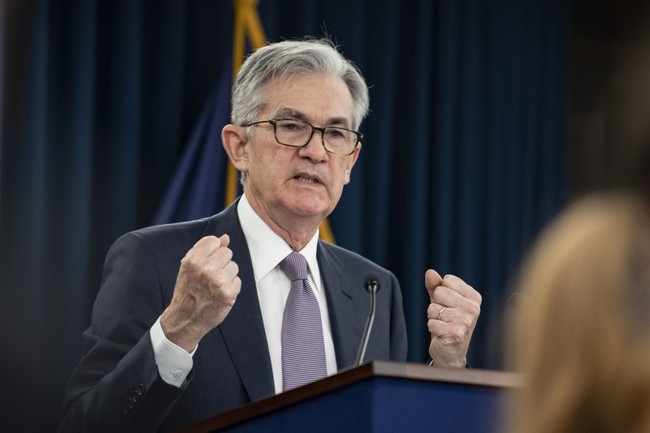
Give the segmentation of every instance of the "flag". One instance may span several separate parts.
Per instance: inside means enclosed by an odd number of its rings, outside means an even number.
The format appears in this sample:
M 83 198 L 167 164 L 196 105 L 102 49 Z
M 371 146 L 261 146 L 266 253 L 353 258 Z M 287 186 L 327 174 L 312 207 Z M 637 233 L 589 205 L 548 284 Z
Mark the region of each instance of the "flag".
M 232 62 L 227 60 L 216 85 L 212 91 L 188 142 L 185 147 L 178 166 L 161 204 L 154 218 L 154 224 L 191 220 L 215 214 L 234 201 L 241 191 L 237 178 L 237 171 L 229 161 L 221 142 L 221 131 L 224 125 L 230 122 L 231 83 L 244 60 L 246 49 L 246 39 L 250 40 L 253 49 L 263 46 L 266 40 L 256 9 L 257 0 L 236 0 L 234 4 L 234 29 Z
M 160 206 L 154 218 L 154 224 L 184 221 L 213 215 L 224 208 L 225 198 L 226 169 L 229 162 L 221 143 L 221 128 L 230 121 L 231 70 L 230 62 L 227 62 L 217 82 L 186 145 L 177 168 Z

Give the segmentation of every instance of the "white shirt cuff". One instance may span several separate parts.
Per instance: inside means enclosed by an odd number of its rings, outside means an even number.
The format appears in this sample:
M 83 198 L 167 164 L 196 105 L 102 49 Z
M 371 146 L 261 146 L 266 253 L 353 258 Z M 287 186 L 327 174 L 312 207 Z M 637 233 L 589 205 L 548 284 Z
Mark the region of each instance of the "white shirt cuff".
M 168 340 L 164 333 L 160 324 L 160 317 L 150 329 L 150 336 L 156 362 L 160 376 L 167 383 L 176 387 L 180 388 L 185 381 L 193 366 L 193 361 L 192 357 L 196 350 L 191 353 L 189 353 L 179 346 Z

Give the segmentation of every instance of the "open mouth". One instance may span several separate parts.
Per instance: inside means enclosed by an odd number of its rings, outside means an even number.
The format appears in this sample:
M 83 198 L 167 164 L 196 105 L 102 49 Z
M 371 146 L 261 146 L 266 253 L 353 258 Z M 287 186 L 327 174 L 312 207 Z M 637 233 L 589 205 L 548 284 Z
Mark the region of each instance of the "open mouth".
M 309 176 L 305 175 L 297 175 L 293 177 L 293 179 L 304 183 L 313 184 L 321 184 L 322 182 L 316 177 Z

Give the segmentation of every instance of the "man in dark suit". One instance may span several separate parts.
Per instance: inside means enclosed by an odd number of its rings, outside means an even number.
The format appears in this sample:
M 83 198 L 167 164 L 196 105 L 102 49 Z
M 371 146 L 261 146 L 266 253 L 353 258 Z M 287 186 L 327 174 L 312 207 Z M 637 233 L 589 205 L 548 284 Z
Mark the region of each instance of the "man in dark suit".
M 71 379 L 65 401 L 66 416 L 60 431 L 125 431 L 142 432 L 167 431 L 287 389 L 330 374 L 354 364 L 370 304 L 363 284 L 369 274 L 380 282 L 375 321 L 365 360 L 406 360 L 407 344 L 400 288 L 394 275 L 359 255 L 318 239 L 318 227 L 336 206 L 361 149 L 361 134 L 356 131 L 368 111 L 368 89 L 358 70 L 326 39 L 274 43 L 251 54 L 238 74 L 233 90 L 232 123 L 223 127 L 222 142 L 231 162 L 241 172 L 244 194 L 235 203 L 216 216 L 195 221 L 147 228 L 127 234 L 116 241 L 107 255 L 102 285 L 93 309 L 91 325 L 84 334 L 84 355 Z M 459 278 L 427 271 L 424 281 L 432 301 L 427 310 L 432 365 L 463 368 L 471 335 L 480 311 L 481 295 Z M 307 275 L 295 278 L 285 269 L 288 255 L 302 263 Z M 295 292 L 311 299 L 293 319 L 286 318 L 293 313 Z M 289 327 L 290 320 L 312 320 L 305 329 L 316 334 L 285 334 L 303 326 Z M 289 339 L 297 339 L 299 348 L 317 342 L 308 354 L 290 353 Z M 297 280 L 301 289 L 293 289 Z

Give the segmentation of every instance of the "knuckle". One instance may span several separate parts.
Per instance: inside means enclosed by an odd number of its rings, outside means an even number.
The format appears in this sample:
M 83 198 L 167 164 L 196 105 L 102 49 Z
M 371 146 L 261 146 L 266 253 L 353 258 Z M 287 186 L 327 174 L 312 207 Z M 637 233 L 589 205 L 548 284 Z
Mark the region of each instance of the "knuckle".
M 235 277 L 233 281 L 233 286 L 234 290 L 236 293 L 238 296 L 241 290 L 241 280 L 239 277 Z
M 464 339 L 466 334 L 466 328 L 462 326 L 455 326 L 450 329 L 448 336 L 450 343 L 455 345 L 456 344 L 460 343 L 465 340 Z
M 181 268 L 184 269 L 190 269 L 196 266 L 196 260 L 194 255 L 193 255 L 190 250 L 181 260 Z
M 237 297 L 235 294 L 227 294 L 229 295 L 225 296 L 223 300 L 226 305 L 232 306 L 235 304 Z
M 221 273 L 217 273 L 213 278 L 213 281 L 215 285 L 219 288 L 224 287 L 228 282 L 227 276 L 220 272 Z
M 474 321 L 473 320 L 470 316 L 466 316 L 463 318 L 462 325 L 465 330 L 471 329 L 473 325 Z
M 471 304 L 471 305 L 469 308 L 470 314 L 471 312 L 472 317 L 477 317 L 480 315 L 481 309 L 479 304 Z

